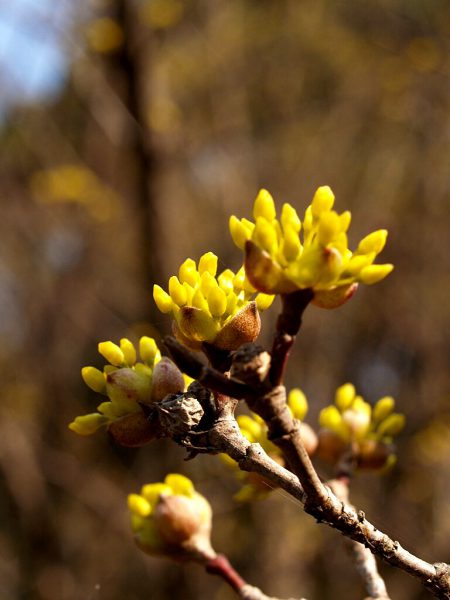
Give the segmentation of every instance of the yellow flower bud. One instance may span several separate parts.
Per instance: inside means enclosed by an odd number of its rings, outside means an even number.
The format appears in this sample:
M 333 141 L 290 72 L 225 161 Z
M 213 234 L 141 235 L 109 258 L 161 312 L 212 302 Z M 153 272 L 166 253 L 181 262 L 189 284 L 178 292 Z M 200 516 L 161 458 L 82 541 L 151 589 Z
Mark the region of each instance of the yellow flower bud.
M 262 217 L 259 217 L 256 221 L 256 225 L 254 231 L 252 235 L 252 240 L 262 249 L 266 251 L 270 254 L 276 252 L 277 246 L 277 235 L 276 231 L 274 227 L 269 221 Z
M 340 230 L 343 232 L 347 232 L 351 222 L 351 215 L 350 211 L 344 211 L 340 216 L 339 214 L 340 226 Z
M 329 211 L 321 214 L 318 228 L 318 237 L 319 243 L 325 246 L 332 242 L 335 237 L 340 233 L 341 227 L 341 223 L 339 217 L 335 211 Z
M 133 367 L 136 362 L 136 350 L 132 342 L 126 338 L 122 338 L 120 341 L 120 347 L 124 355 L 126 364 Z
M 166 314 L 172 311 L 173 305 L 172 299 L 169 294 L 163 290 L 160 286 L 155 284 L 153 288 L 153 296 L 156 304 L 158 308 L 162 313 Z
M 251 237 L 251 233 L 242 223 L 242 222 L 233 215 L 230 217 L 229 224 L 229 228 L 233 241 L 237 247 L 243 250 L 245 246 L 245 242 Z
M 319 423 L 321 427 L 337 432 L 342 431 L 342 417 L 339 411 L 336 406 L 330 405 L 321 410 L 319 417 Z
M 393 398 L 389 396 L 386 396 L 377 401 L 374 407 L 373 412 L 373 418 L 374 422 L 380 422 L 384 420 L 387 416 L 391 414 L 394 409 L 395 402 Z
M 176 276 L 171 276 L 169 280 L 169 293 L 172 300 L 175 304 L 181 307 L 185 305 L 187 301 L 187 292 L 184 286 L 180 282 Z
M 148 517 L 152 511 L 152 507 L 148 501 L 143 497 L 137 494 L 130 494 L 128 497 L 128 507 L 131 512 L 136 514 L 141 517 Z
M 351 406 L 356 394 L 354 385 L 350 383 L 347 383 L 339 387 L 336 391 L 335 400 L 336 405 L 340 411 L 344 411 Z
M 377 283 L 383 279 L 393 270 L 394 266 L 391 264 L 384 264 L 380 265 L 371 265 L 363 268 L 358 277 L 358 280 L 364 283 L 369 285 Z
M 179 279 L 182 283 L 186 282 L 193 287 L 198 283 L 200 277 L 197 271 L 196 266 L 196 262 L 189 258 L 184 261 L 180 267 L 179 272 Z
M 280 218 L 282 226 L 284 231 L 288 228 L 292 229 L 298 234 L 301 229 L 301 221 L 295 209 L 289 204 L 285 203 L 282 208 L 281 218 Z
M 110 364 L 118 367 L 123 365 L 125 361 L 124 353 L 122 351 L 119 346 L 110 341 L 105 342 L 98 343 L 98 351 Z
M 307 413 L 308 409 L 308 403 L 305 394 L 298 388 L 294 388 L 289 392 L 288 396 L 287 403 L 292 412 L 294 418 L 303 421 Z
M 300 253 L 302 249 L 298 233 L 289 225 L 284 228 L 284 239 L 282 247 L 282 251 L 284 256 L 287 261 L 291 261 L 295 260 Z
M 274 295 L 273 295 L 261 293 L 257 295 L 255 299 L 258 310 L 261 312 L 268 309 L 274 301 L 275 297 Z
M 94 391 L 102 394 L 106 393 L 106 381 L 104 373 L 97 369 L 91 366 L 86 366 L 88 367 L 83 367 L 81 371 L 82 377 L 87 386 Z
M 171 487 L 166 483 L 157 483 L 147 484 L 142 487 L 141 491 L 141 495 L 154 507 L 162 494 L 166 496 L 171 495 L 174 493 Z
M 98 413 L 94 413 L 76 417 L 74 421 L 70 423 L 68 427 L 73 431 L 78 434 L 84 436 L 90 435 L 94 433 L 102 426 L 107 424 L 108 418 Z
M 404 415 L 397 413 L 393 413 L 380 423 L 377 430 L 377 434 L 381 437 L 389 437 L 397 435 L 401 432 L 404 427 L 405 423 L 405 419 Z
M 148 365 L 152 365 L 155 361 L 159 354 L 158 348 L 154 339 L 147 336 L 141 336 L 139 343 L 139 351 L 141 359 Z
M 261 217 L 270 222 L 271 221 L 276 218 L 276 213 L 274 201 L 270 193 L 266 189 L 261 189 L 258 194 L 254 202 L 253 215 L 256 221 Z
M 328 186 L 321 186 L 316 191 L 311 204 L 312 213 L 313 217 L 318 218 L 323 212 L 331 210 L 333 206 L 335 197 L 330 187 Z
M 198 272 L 201 276 L 204 272 L 208 272 L 211 276 L 215 276 L 217 271 L 218 257 L 210 251 L 202 255 L 199 261 Z
M 374 252 L 375 254 L 379 254 L 383 249 L 386 243 L 387 236 L 388 234 L 387 230 L 382 229 L 371 233 L 365 237 L 361 240 L 358 246 L 357 253 L 360 254 L 366 254 Z
M 212 316 L 215 317 L 221 317 L 225 313 L 227 306 L 227 297 L 224 291 L 220 287 L 216 286 L 209 291 L 207 298 L 207 303 Z
M 180 474 L 174 473 L 168 474 L 165 478 L 165 484 L 169 486 L 172 490 L 174 494 L 179 495 L 183 495 L 189 497 L 193 497 L 195 492 L 193 483 L 190 479 Z
M 236 419 L 242 434 L 252 443 L 253 443 L 259 440 L 262 434 L 263 429 L 261 425 L 251 417 L 248 415 L 239 415 Z

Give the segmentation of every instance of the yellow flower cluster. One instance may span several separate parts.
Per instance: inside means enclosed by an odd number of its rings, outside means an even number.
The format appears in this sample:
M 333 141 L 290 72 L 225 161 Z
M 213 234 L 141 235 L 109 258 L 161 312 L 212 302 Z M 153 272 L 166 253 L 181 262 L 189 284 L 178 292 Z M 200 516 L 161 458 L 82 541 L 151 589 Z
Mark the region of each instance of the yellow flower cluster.
M 375 468 L 382 467 L 393 453 L 392 441 L 394 436 L 400 433 L 406 423 L 404 415 L 394 412 L 395 402 L 393 398 L 388 396 L 381 398 L 373 407 L 357 394 L 352 384 L 346 383 L 337 389 L 335 397 L 335 403 L 324 408 L 320 413 L 319 422 L 323 429 L 319 434 L 319 454 L 334 463 L 350 444 L 361 467 Z
M 109 426 L 132 415 L 143 415 L 140 404 L 150 404 L 161 399 L 168 394 L 184 391 L 185 382 L 181 373 L 175 365 L 167 358 L 162 358 L 159 350 L 153 338 L 143 336 L 139 342 L 139 352 L 141 361 L 137 362 L 137 350 L 131 341 L 125 338 L 121 339 L 120 346 L 110 341 L 99 343 L 98 347 L 99 353 L 110 363 L 104 366 L 103 371 L 91 366 L 84 367 L 81 372 L 84 381 L 92 390 L 104 395 L 109 399 L 97 406 L 97 412 L 77 417 L 73 422 L 69 424 L 69 428 L 78 434 L 86 436 L 92 434 L 103 426 Z
M 315 291 L 314 303 L 325 308 L 332 308 L 345 302 L 354 292 L 358 283 L 373 284 L 379 282 L 393 270 L 393 264 L 373 265 L 374 260 L 384 247 L 387 235 L 387 230 L 378 230 L 363 238 L 354 252 L 349 251 L 347 233 L 351 219 L 349 210 L 339 214 L 333 210 L 334 194 L 327 185 L 316 190 L 312 203 L 307 208 L 302 222 L 294 208 L 288 202 L 283 205 L 280 220 L 278 220 L 273 199 L 268 191 L 262 189 L 256 198 L 253 210 L 254 222 L 232 216 L 229 223 L 231 235 L 236 245 L 245 252 L 245 269 L 247 278 L 256 289 L 267 294 L 286 294 L 301 289 L 311 288 Z
M 260 325 L 258 310 L 263 310 L 269 307 L 273 300 L 273 296 L 259 293 L 254 302 L 250 301 L 256 291 L 246 279 L 243 267 L 236 274 L 228 268 L 217 276 L 217 266 L 218 258 L 211 251 L 201 256 L 198 267 L 193 259 L 186 259 L 180 267 L 178 277 L 174 275 L 169 280 L 168 293 L 155 284 L 153 295 L 158 308 L 162 313 L 172 313 L 174 320 L 174 334 L 189 347 L 199 348 L 202 342 L 208 342 L 226 350 L 236 350 L 242 343 L 254 341 L 259 333 Z
M 238 415 L 237 420 L 242 435 L 247 438 L 250 443 L 259 443 L 267 454 L 279 463 L 285 464 L 280 449 L 269 440 L 267 426 L 261 417 L 253 413 L 249 415 Z M 260 476 L 254 473 L 245 473 L 241 471 L 236 472 L 239 479 L 244 481 L 244 484 L 234 497 L 238 501 L 244 502 L 264 498 L 274 487 Z M 287 405 L 292 417 L 300 421 L 304 420 L 308 410 L 307 398 L 299 388 L 294 388 L 288 393 Z M 301 434 L 308 453 L 313 454 L 317 445 L 317 439 L 312 429 L 309 425 L 302 423 Z M 236 462 L 226 455 L 221 455 L 222 461 L 236 469 Z
M 213 551 L 210 545 L 210 536 L 212 513 L 209 503 L 202 495 L 195 491 L 194 486 L 190 479 L 180 474 L 168 474 L 163 482 L 143 485 L 140 494 L 129 494 L 128 499 L 128 505 L 131 515 L 131 525 L 137 545 L 148 554 L 167 555 L 178 558 L 189 558 L 194 559 L 212 555 Z

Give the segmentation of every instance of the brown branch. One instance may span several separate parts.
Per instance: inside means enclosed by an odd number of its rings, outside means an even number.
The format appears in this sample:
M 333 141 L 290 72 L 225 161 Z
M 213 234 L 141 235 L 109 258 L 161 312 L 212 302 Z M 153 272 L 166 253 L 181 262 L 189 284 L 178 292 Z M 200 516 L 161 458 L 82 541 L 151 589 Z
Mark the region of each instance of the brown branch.
M 221 394 L 229 396 L 236 399 L 241 399 L 252 396 L 254 392 L 253 388 L 233 378 L 229 378 L 220 371 L 205 364 L 192 352 L 180 343 L 173 336 L 166 336 L 163 341 L 169 351 L 172 358 L 179 368 L 186 374 L 195 379 L 205 387 Z
M 276 330 L 271 351 L 272 361 L 269 377 L 270 382 L 274 386 L 278 386 L 282 382 L 289 354 L 295 340 L 297 334 L 301 327 L 303 312 L 311 301 L 314 295 L 312 289 L 305 289 L 281 296 L 282 304 L 282 310 L 278 318 Z
M 360 543 L 353 540 L 346 540 L 351 555 L 357 571 L 364 583 L 368 596 L 365 600 L 391 600 L 387 592 L 385 583 L 378 570 L 376 559 L 369 549 Z M 335 479 L 328 482 L 329 487 L 331 488 L 336 497 L 345 502 L 349 502 L 349 492 L 350 476 L 347 474 L 340 475 Z M 349 466 L 351 461 L 346 460 L 347 466 Z M 341 464 L 339 467 L 340 471 L 343 465 Z M 346 469 L 348 473 L 350 469 Z
M 205 564 L 205 568 L 208 573 L 216 575 L 220 577 L 244 600 L 279 600 L 276 598 L 265 595 L 259 588 L 249 585 L 245 581 L 237 572 L 228 560 L 226 556 L 222 555 L 217 555 L 216 557 L 210 560 Z M 305 600 L 304 598 L 299 600 Z M 291 598 L 290 600 L 295 600 Z

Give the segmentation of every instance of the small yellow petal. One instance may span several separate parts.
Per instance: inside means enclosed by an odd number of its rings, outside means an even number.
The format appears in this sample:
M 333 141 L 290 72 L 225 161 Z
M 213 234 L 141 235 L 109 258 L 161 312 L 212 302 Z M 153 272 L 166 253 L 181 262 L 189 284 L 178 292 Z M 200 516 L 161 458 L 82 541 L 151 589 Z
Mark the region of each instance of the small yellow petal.
M 357 252 L 360 254 L 367 254 L 375 251 L 375 254 L 379 254 L 383 249 L 386 243 L 388 233 L 386 229 L 382 229 L 371 233 L 365 237 L 361 240 L 358 246 Z
M 147 336 L 141 336 L 139 343 L 139 350 L 140 356 L 143 361 L 149 365 L 153 365 L 156 357 L 159 353 L 158 347 L 154 339 Z
M 136 362 L 136 350 L 132 342 L 126 338 L 122 338 L 120 341 L 120 347 L 124 355 L 126 364 L 129 366 L 133 366 Z
M 164 483 L 170 487 L 175 495 L 182 495 L 192 497 L 195 490 L 192 481 L 188 478 L 180 474 L 172 473 L 174 474 L 168 474 L 165 478 Z
M 261 312 L 268 309 L 272 304 L 275 298 L 275 295 L 260 293 L 256 296 L 255 300 L 258 310 Z
M 328 186 L 321 186 L 316 191 L 311 205 L 312 213 L 313 217 L 318 218 L 322 213 L 326 211 L 330 211 L 333 206 L 335 197 L 330 187 Z
M 394 409 L 395 403 L 394 399 L 390 396 L 386 396 L 378 400 L 373 409 L 373 421 L 378 422 L 383 421 L 387 416 L 391 414 Z
M 130 494 L 128 497 L 128 507 L 131 512 L 141 517 L 147 517 L 152 513 L 152 508 L 149 502 L 145 498 L 140 495 L 136 494 Z
M 391 437 L 397 435 L 401 432 L 404 427 L 405 423 L 405 416 L 401 414 L 397 413 L 393 413 L 380 423 L 377 430 L 378 435 L 382 437 L 387 436 Z
M 377 283 L 384 279 L 388 275 L 390 274 L 394 267 L 392 264 L 383 264 L 381 265 L 370 265 L 364 268 L 360 273 L 358 277 L 358 281 L 369 285 Z
M 350 407 L 354 400 L 356 394 L 354 385 L 350 383 L 347 383 L 339 387 L 336 391 L 335 400 L 336 406 L 342 411 L 343 411 Z
M 176 276 L 171 276 L 169 280 L 169 285 L 168 283 L 170 297 L 175 304 L 181 307 L 185 305 L 187 301 L 187 293 L 185 287 L 180 282 Z
M 88 415 L 79 416 L 68 426 L 71 430 L 80 435 L 86 436 L 94 433 L 102 426 L 108 424 L 108 418 L 98 413 L 86 414 Z
M 218 258 L 213 252 L 208 252 L 201 256 L 199 262 L 198 271 L 201 276 L 205 272 L 207 272 L 214 277 L 216 275 L 217 269 Z
M 258 217 L 256 221 L 256 225 L 252 235 L 252 240 L 262 249 L 266 251 L 270 254 L 276 252 L 278 244 L 277 243 L 277 235 L 275 227 L 267 220 L 262 217 Z
M 118 345 L 110 341 L 98 343 L 98 350 L 101 355 L 112 365 L 117 366 L 121 366 L 125 363 L 125 358 L 124 354 Z
M 224 291 L 219 287 L 215 287 L 210 290 L 207 297 L 207 301 L 212 317 L 221 317 L 225 313 L 227 306 L 227 297 Z
M 91 366 L 86 366 L 88 367 L 83 367 L 81 371 L 82 377 L 87 386 L 96 392 L 101 393 L 106 393 L 106 381 L 105 376 L 103 372 Z
M 179 279 L 182 283 L 186 282 L 190 285 L 194 287 L 198 282 L 200 277 L 197 271 L 196 267 L 196 263 L 192 259 L 188 258 L 182 264 L 179 269 Z
M 338 214 L 334 211 L 329 211 L 321 213 L 318 229 L 318 239 L 321 244 L 325 246 L 331 243 L 341 230 L 341 225 L 340 220 Z
M 258 218 L 262 217 L 269 222 L 276 218 L 276 211 L 274 201 L 270 193 L 266 189 L 261 189 L 258 194 L 255 200 L 253 211 L 253 215 L 256 221 Z
M 163 290 L 160 286 L 155 284 L 153 288 L 153 296 L 156 304 L 158 308 L 162 313 L 166 314 L 171 312 L 173 308 L 173 303 L 171 298 L 169 294 Z
M 293 229 L 297 233 L 299 233 L 301 229 L 301 221 L 296 211 L 289 203 L 284 203 L 282 209 L 281 218 L 280 218 L 284 231 L 286 231 L 286 228 L 289 227 Z
M 297 419 L 303 421 L 308 411 L 308 403 L 305 395 L 300 388 L 294 388 L 289 392 L 288 397 L 287 403 L 292 412 L 293 416 Z

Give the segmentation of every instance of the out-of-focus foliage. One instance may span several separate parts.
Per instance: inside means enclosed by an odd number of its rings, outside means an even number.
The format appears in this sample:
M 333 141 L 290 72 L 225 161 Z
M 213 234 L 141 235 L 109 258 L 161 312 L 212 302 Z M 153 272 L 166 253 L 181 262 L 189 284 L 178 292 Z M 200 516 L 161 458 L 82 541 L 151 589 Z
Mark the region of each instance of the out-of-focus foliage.
M 383 260 L 396 264 L 395 272 L 383 283 L 360 291 L 338 311 L 308 311 L 286 384 L 306 390 L 312 423 L 338 385 L 351 380 L 369 402 L 390 394 L 409 423 L 397 442 L 398 466 L 380 481 L 363 475 L 354 482 L 352 498 L 378 526 L 431 562 L 448 556 L 450 473 L 448 457 L 449 347 L 449 255 L 445 247 L 449 229 L 450 7 L 446 0 L 338 1 L 146 0 L 77 3 L 72 22 L 61 36 L 72 66 L 59 97 L 46 103 L 21 105 L 2 115 L 0 306 L 2 394 L 0 429 L 1 498 L 0 503 L 0 588 L 4 597 L 46 600 L 174 598 L 233 598 L 231 593 L 205 574 L 139 554 L 129 534 L 125 500 L 128 493 L 173 471 L 187 474 L 214 507 L 213 546 L 226 552 L 247 579 L 271 594 L 320 598 L 361 598 L 363 592 L 335 533 L 317 525 L 279 491 L 254 506 L 236 506 L 231 499 L 239 485 L 216 457 L 202 457 L 185 464 L 183 450 L 162 442 L 142 450 L 118 448 L 106 435 L 83 441 L 67 429 L 67 423 L 92 409 L 95 393 L 87 391 L 78 373 L 84 364 L 102 367 L 95 353 L 97 339 L 156 337 L 168 332 L 169 324 L 153 305 L 151 284 L 164 285 L 186 256 L 200 256 L 210 250 L 222 258 L 219 270 L 240 268 L 242 259 L 230 240 L 225 224 L 230 213 L 250 218 L 252 202 L 259 187 L 269 188 L 279 201 L 306 207 L 317 187 L 329 184 L 353 217 L 349 243 L 353 248 L 368 230 L 389 228 L 390 236 Z M 426 598 L 414 581 L 398 571 L 385 570 L 389 590 L 399 600 Z M 30 2 L 27 19 L 42 31 L 53 26 L 51 12 L 38 13 Z M 263 316 L 263 344 L 267 342 L 277 305 Z M 10 76 L 2 76 L 2 88 L 14 85 Z

